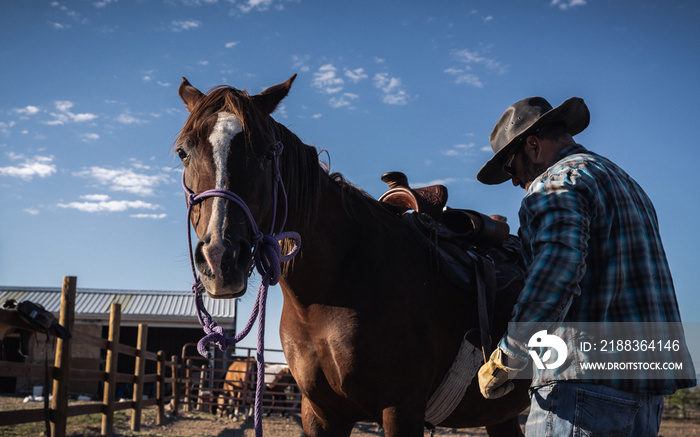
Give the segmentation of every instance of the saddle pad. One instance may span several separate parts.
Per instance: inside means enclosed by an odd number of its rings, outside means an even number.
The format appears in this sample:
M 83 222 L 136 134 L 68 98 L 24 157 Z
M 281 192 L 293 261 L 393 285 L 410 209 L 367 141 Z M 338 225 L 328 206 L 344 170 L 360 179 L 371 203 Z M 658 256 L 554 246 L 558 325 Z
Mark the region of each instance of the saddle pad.
M 447 418 L 454 410 L 460 402 L 464 395 L 469 385 L 483 362 L 483 355 L 481 349 L 474 346 L 468 341 L 464 339 L 461 344 L 460 348 L 454 361 L 441 383 L 429 400 L 427 404 L 425 416 L 425 422 L 433 425 L 437 425 Z

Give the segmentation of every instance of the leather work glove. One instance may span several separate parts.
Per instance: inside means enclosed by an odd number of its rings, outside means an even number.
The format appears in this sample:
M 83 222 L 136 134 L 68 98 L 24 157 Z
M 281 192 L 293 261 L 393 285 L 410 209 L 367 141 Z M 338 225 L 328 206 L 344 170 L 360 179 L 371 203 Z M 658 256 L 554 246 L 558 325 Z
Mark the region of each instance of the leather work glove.
M 523 368 L 508 367 L 508 360 L 514 360 L 503 353 L 500 348 L 496 348 L 491 355 L 489 361 L 480 367 L 478 373 L 479 387 L 482 394 L 486 399 L 494 399 L 499 398 L 507 394 L 514 389 L 514 383 L 510 380 Z

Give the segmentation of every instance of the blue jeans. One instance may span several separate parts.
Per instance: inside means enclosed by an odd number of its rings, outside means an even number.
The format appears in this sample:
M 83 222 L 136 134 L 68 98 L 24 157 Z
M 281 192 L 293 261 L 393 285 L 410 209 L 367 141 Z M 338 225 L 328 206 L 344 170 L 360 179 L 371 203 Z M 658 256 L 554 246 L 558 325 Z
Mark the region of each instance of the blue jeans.
M 526 426 L 526 436 L 531 437 L 592 436 L 637 437 L 658 436 L 664 402 L 663 396 L 649 395 L 631 393 L 604 386 L 582 383 L 574 381 L 565 381 L 531 390 L 531 407 Z

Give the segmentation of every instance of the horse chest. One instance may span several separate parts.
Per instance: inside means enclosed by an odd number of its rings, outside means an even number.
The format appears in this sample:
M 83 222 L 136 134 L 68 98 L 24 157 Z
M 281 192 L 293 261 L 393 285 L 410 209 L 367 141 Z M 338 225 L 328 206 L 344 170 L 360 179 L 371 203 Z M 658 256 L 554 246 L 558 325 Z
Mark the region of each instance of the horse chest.
M 284 313 L 281 328 L 281 335 L 284 352 L 296 380 L 304 392 L 309 393 L 321 390 L 331 390 L 337 393 L 344 393 L 347 382 L 352 376 L 357 367 L 356 332 L 352 320 L 337 316 L 334 323 L 314 323 L 299 321 L 285 323 Z M 293 326 L 293 329 L 285 329 L 286 326 Z

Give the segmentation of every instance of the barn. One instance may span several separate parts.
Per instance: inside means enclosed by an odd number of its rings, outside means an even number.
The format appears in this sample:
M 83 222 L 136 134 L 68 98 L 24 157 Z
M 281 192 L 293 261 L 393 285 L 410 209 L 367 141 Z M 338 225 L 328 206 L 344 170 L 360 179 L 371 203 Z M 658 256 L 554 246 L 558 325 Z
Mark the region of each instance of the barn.
M 136 347 L 138 324 L 148 324 L 147 350 L 155 352 L 163 350 L 168 358 L 182 355 L 184 345 L 197 342 L 204 334 L 196 316 L 192 292 L 188 291 L 153 291 L 93 289 L 78 288 L 76 293 L 74 329 L 107 339 L 112 302 L 121 304 L 120 343 Z M 9 333 L 2 340 L 1 360 L 42 364 L 47 358 L 53 364 L 55 340 L 49 341 L 42 335 L 17 330 Z M 41 305 L 58 317 L 60 311 L 61 287 L 18 287 L 0 286 L 0 304 L 12 299 L 18 302 L 27 300 Z M 236 319 L 236 301 L 232 299 L 205 299 L 205 304 L 212 317 L 231 335 L 235 333 Z M 90 346 L 72 343 L 73 366 L 77 368 L 104 369 L 105 358 L 104 351 Z M 18 378 L 0 378 L 0 393 L 30 393 L 33 385 L 40 385 L 40 381 L 29 381 Z M 102 385 L 94 382 L 71 381 L 71 393 L 98 396 Z M 134 365 L 133 359 L 119 357 L 118 372 L 129 373 L 133 371 Z M 123 396 L 129 396 L 129 387 L 124 387 Z M 192 355 L 193 347 L 188 347 L 188 354 Z M 221 351 L 212 349 L 221 358 Z

